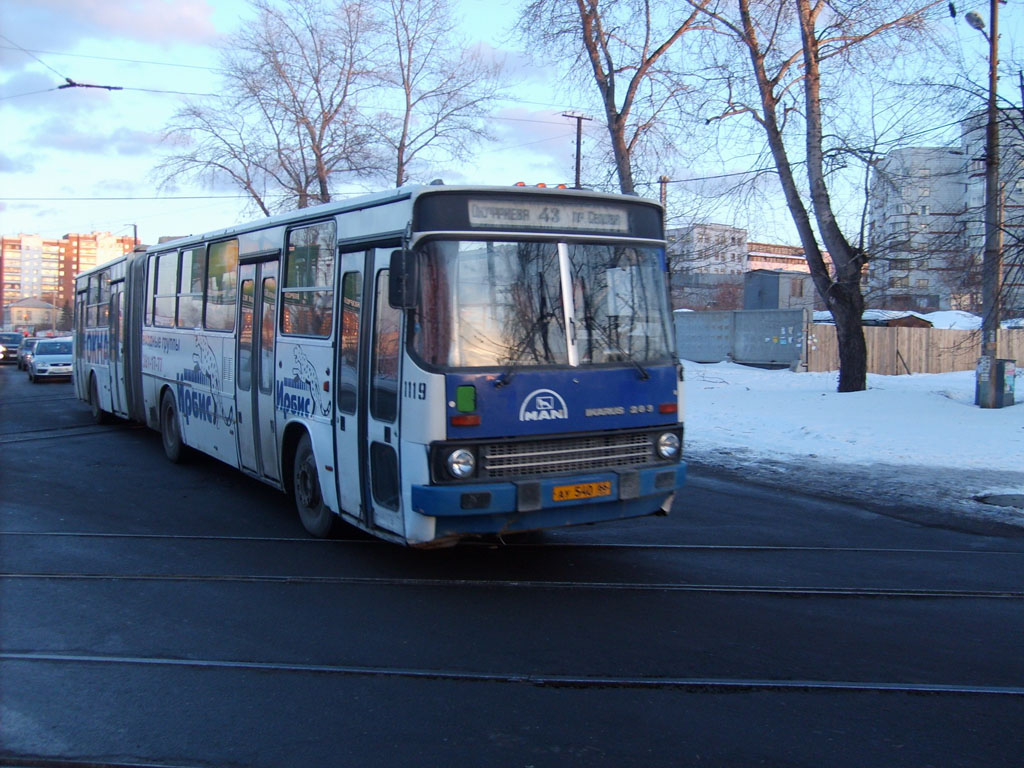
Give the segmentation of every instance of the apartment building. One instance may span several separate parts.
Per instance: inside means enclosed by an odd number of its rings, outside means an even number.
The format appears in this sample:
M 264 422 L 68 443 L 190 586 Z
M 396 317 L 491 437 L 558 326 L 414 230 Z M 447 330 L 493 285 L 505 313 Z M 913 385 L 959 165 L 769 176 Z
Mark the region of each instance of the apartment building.
M 981 282 L 984 241 L 986 114 L 972 113 L 962 122 L 959 146 L 916 147 L 893 150 L 875 166 L 869 196 L 869 260 L 864 293 L 870 307 L 911 310 L 957 309 L 981 313 Z M 1024 311 L 1024 127 L 1017 110 L 1002 113 L 1000 146 L 1001 212 L 1003 240 L 1003 307 L 1012 314 Z
M 90 233 L 69 233 L 60 238 L 52 239 L 33 234 L 4 235 L 0 240 L 0 305 L 4 310 L 4 324 L 12 323 L 7 309 L 11 304 L 26 299 L 38 299 L 66 310 L 73 304 L 74 277 L 80 272 L 112 259 L 133 249 L 133 237 L 94 232 Z

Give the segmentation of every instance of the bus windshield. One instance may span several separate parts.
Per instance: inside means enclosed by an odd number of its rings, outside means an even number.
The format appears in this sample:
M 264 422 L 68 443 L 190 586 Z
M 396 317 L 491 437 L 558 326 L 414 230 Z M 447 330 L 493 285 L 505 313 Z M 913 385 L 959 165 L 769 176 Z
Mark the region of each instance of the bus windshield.
M 575 338 L 576 354 L 580 366 L 622 362 L 643 363 L 668 360 L 672 358 L 663 250 L 655 247 L 571 243 L 438 240 L 419 246 L 421 292 L 412 349 L 428 365 L 457 368 L 566 365 L 571 363 L 569 348 Z M 568 331 L 562 285 L 572 285 Z M 567 263 L 560 258 L 560 247 L 566 255 Z

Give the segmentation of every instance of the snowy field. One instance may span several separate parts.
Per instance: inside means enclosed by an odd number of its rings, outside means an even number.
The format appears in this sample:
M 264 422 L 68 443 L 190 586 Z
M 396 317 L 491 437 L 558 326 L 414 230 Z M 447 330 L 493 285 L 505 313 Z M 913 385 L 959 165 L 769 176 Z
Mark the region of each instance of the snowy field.
M 686 381 L 686 459 L 694 465 L 721 468 L 759 482 L 859 501 L 873 501 L 1024 526 L 1024 508 L 980 503 L 977 496 L 1024 494 L 1024 375 L 1016 378 L 1016 405 L 1000 409 L 981 409 L 974 405 L 974 371 L 900 376 L 869 375 L 867 392 L 837 394 L 837 373 L 799 373 L 764 370 L 728 363 L 706 365 L 683 361 Z

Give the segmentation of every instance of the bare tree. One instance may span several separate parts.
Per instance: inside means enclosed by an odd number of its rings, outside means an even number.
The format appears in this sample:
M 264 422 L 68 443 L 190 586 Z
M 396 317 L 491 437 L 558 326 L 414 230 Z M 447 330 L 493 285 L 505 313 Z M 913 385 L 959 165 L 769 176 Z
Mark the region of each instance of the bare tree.
M 432 150 L 454 160 L 464 160 L 476 142 L 487 137 L 484 119 L 492 102 L 499 92 L 502 67 L 499 63 L 485 60 L 479 51 L 470 50 L 458 35 L 448 0 L 381 0 L 378 9 L 387 28 L 376 74 L 388 88 L 383 93 L 388 102 L 374 124 L 377 137 L 389 152 L 389 161 L 393 164 L 396 187 L 409 181 L 409 165 Z
M 172 119 L 168 133 L 177 139 L 180 149 L 156 170 L 167 182 L 184 173 L 207 182 L 228 181 L 244 190 L 263 213 L 329 201 L 335 179 L 380 172 L 381 163 L 359 109 L 358 96 L 373 84 L 364 63 L 373 56 L 367 45 L 374 21 L 363 0 L 328 4 L 320 0 L 288 0 L 283 4 L 273 4 L 268 0 L 249 0 L 256 17 L 228 41 L 222 60 L 225 87 L 220 97 L 187 104 Z
M 835 320 L 840 354 L 839 392 L 859 391 L 866 388 L 867 359 L 862 320 L 864 301 L 861 289 L 862 269 L 867 260 L 863 244 L 844 235 L 830 194 L 828 161 L 836 156 L 828 152 L 834 137 L 826 138 L 828 126 L 825 111 L 829 103 L 823 93 L 823 72 L 831 75 L 827 97 L 842 92 L 843 84 L 837 76 L 849 71 L 858 54 L 867 55 L 871 50 L 893 57 L 896 40 L 922 30 L 926 11 L 939 3 L 916 0 L 852 0 L 848 2 L 820 0 L 737 0 L 737 4 L 712 10 L 694 0 L 690 5 L 704 7 L 717 28 L 739 52 L 729 63 L 735 64 L 739 55 L 747 59 L 746 75 L 737 75 L 737 69 L 724 66 L 721 72 L 725 104 L 720 116 L 749 114 L 763 132 L 816 287 Z M 795 169 L 802 160 L 806 173 L 806 192 L 802 194 Z M 832 264 L 831 271 L 824 257 L 826 248 Z M 753 95 L 745 84 L 757 85 Z
M 672 61 L 668 54 L 687 32 L 697 29 L 702 16 L 698 9 L 708 5 L 711 0 L 693 0 L 694 8 L 671 11 L 650 0 L 533 0 L 526 5 L 520 19 L 520 30 L 542 50 L 578 52 L 573 69 L 580 80 L 590 79 L 597 89 L 609 137 L 620 191 L 628 195 L 635 192 L 634 164 L 639 157 L 656 157 L 665 149 L 672 150 L 673 136 L 682 128 L 669 124 L 685 112 L 683 102 L 690 89 L 686 81 L 687 68 L 680 65 L 681 56 Z M 590 78 L 584 78 L 581 73 L 589 70 Z

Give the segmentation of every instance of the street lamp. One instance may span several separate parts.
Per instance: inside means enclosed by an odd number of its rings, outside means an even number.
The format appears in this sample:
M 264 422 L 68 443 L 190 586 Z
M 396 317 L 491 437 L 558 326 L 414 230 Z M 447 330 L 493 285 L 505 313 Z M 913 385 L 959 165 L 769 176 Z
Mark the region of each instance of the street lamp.
M 989 79 L 986 130 L 985 214 L 984 218 L 985 236 L 982 272 L 982 333 L 981 356 L 978 361 L 976 376 L 976 404 L 984 408 L 998 407 L 997 400 L 1002 391 L 1002 382 L 996 375 L 996 364 L 998 333 L 1000 319 L 999 300 L 1001 273 L 1001 238 L 999 216 L 999 132 L 997 103 L 998 61 L 998 0 L 990 0 L 990 29 L 986 34 L 984 20 L 974 11 L 965 14 L 965 21 L 985 37 L 989 44 Z

